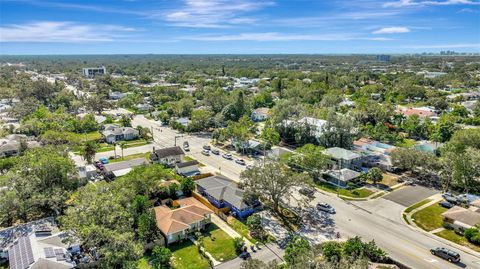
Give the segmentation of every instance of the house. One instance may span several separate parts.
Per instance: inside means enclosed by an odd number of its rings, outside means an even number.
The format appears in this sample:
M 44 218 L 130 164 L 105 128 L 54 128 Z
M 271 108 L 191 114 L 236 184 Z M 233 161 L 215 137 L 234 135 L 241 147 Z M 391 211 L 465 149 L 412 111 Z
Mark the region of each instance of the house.
M 156 150 L 153 147 L 153 151 L 150 157 L 151 161 L 169 166 L 173 166 L 174 164 L 179 163 L 182 161 L 183 157 L 185 154 L 183 150 L 179 147 L 177 146 L 172 147 L 164 148 Z
M 78 167 L 79 173 L 78 173 L 80 178 L 85 179 L 91 179 L 97 176 L 97 168 L 93 165 L 85 165 L 87 166 L 82 166 Z
M 76 262 L 72 259 L 72 255 L 80 252 L 80 248 L 79 244 L 68 245 L 64 242 L 67 236 L 62 232 L 55 232 L 49 227 L 37 226 L 33 232 L 19 236 L 8 248 L 8 252 L 9 268 L 14 269 L 30 269 L 47 268 L 64 269 L 73 268 L 76 266 Z
M 185 127 L 187 127 L 189 124 L 190 123 L 190 119 L 182 117 L 183 118 L 179 118 L 175 120 L 178 123 L 184 126 Z
M 480 212 L 477 212 L 472 209 L 467 209 L 459 206 L 455 206 L 441 214 L 444 218 L 444 223 L 458 232 L 463 233 L 464 230 L 469 228 L 474 227 L 480 223 Z
M 324 174 L 323 176 L 326 181 L 334 185 L 336 185 L 343 188 L 348 186 L 348 182 L 349 182 L 356 179 L 360 177 L 361 173 L 345 168 L 341 168 L 343 169 L 335 170 L 331 170 Z
M 119 100 L 127 96 L 127 94 L 125 93 L 114 91 L 109 93 L 109 99 L 114 100 Z
M 131 127 L 120 127 L 116 125 L 112 124 L 106 124 L 102 133 L 105 138 L 105 141 L 110 144 L 115 142 L 118 141 L 127 140 L 125 141 L 137 139 L 139 135 L 139 131 Z
M 29 148 L 33 148 L 40 147 L 40 143 L 36 141 L 31 141 L 26 135 L 12 134 L 4 138 L 5 139 L 0 139 L 0 158 L 5 157 L 9 157 L 15 155 L 17 155 L 21 149 L 22 145 L 21 145 L 23 142 L 26 143 L 26 147 Z
M 430 118 L 433 117 L 437 116 L 437 114 L 434 109 L 427 107 L 419 107 L 415 108 L 411 107 L 405 108 L 407 107 L 400 107 L 396 109 L 396 113 L 402 114 L 403 116 L 408 117 L 412 116 L 413 115 L 418 115 L 420 119 Z
M 305 117 L 297 121 L 291 120 L 284 120 L 283 123 L 283 127 L 286 127 L 297 128 L 300 126 L 308 126 L 311 130 L 311 134 L 309 135 L 313 136 L 318 139 L 320 138 L 324 131 L 324 128 L 327 122 L 326 120 L 318 119 L 309 117 Z
M 137 166 L 146 165 L 147 163 L 146 159 L 144 158 L 137 158 L 135 159 L 117 162 L 106 164 L 104 166 L 104 172 L 113 176 L 116 177 L 122 176 L 130 172 L 133 168 Z
M 207 224 L 211 223 L 211 215 L 213 212 L 194 198 L 190 197 L 188 198 L 180 199 L 172 202 L 174 205 L 181 206 L 173 210 L 164 205 L 155 207 L 154 208 L 157 226 L 166 239 L 166 243 L 169 244 L 183 240 L 195 232 L 203 230 Z
M 362 156 L 359 154 L 349 150 L 337 147 L 331 147 L 333 148 L 329 148 L 325 149 L 323 153 L 330 156 L 332 160 L 336 163 L 336 169 L 341 169 L 346 168 L 348 169 L 360 171 L 361 170 L 362 162 Z
M 194 176 L 200 174 L 199 167 L 198 169 L 199 162 L 195 160 L 192 160 L 192 161 L 177 163 L 175 165 L 175 172 L 179 174 L 186 177 Z
M 390 155 L 397 147 L 387 144 L 381 142 L 366 138 L 361 138 L 353 142 L 354 151 L 364 155 L 363 162 L 367 167 L 372 167 L 377 166 L 385 170 L 390 171 L 393 169 Z
M 196 181 L 197 186 L 197 190 L 202 196 L 206 197 L 209 202 L 217 208 L 229 208 L 233 216 L 240 218 L 246 218 L 254 212 L 253 207 L 260 203 L 257 201 L 244 201 L 243 197 L 244 191 L 238 187 L 237 183 L 234 182 L 225 177 L 217 175 L 201 179 Z
M 258 108 L 252 111 L 251 115 L 251 119 L 256 122 L 263 121 L 267 120 L 269 117 L 269 113 L 270 109 L 268 108 L 264 108 L 264 107 L 262 108 Z
M 152 109 L 153 107 L 149 104 L 139 104 L 135 105 L 135 108 L 139 111 L 148 111 Z

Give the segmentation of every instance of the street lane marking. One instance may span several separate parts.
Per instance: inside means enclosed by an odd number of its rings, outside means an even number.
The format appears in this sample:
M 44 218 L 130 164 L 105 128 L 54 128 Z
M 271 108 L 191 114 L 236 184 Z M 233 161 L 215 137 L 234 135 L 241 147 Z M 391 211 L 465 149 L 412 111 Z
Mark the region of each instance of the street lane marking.
M 432 259 L 424 258 L 425 261 L 432 263 L 438 262 L 438 260 L 434 259 Z

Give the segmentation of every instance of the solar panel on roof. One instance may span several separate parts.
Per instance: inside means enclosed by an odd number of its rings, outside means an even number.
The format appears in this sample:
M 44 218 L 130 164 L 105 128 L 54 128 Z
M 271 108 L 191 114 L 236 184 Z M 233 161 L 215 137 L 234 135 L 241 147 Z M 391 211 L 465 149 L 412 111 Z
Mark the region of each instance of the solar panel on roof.
M 46 247 L 45 249 L 44 247 L 45 257 L 48 258 L 52 258 L 56 256 L 52 247 Z
M 63 249 L 62 249 L 56 248 L 58 249 L 54 249 L 55 256 L 56 255 L 63 255 L 64 253 Z
M 18 241 L 14 243 L 14 245 L 10 247 L 9 251 L 10 269 L 25 269 L 29 267 L 34 261 L 33 254 L 29 237 L 20 237 Z

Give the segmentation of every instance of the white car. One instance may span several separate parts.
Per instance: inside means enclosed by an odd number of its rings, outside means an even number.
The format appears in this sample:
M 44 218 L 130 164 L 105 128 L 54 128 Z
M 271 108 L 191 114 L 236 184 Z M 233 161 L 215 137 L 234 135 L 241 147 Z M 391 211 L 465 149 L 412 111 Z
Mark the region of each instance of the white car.
M 236 159 L 235 161 L 237 164 L 244 165 L 246 164 L 244 160 L 242 159 Z
M 230 153 L 226 153 L 221 156 L 226 159 L 231 160 L 233 159 L 232 155 Z
M 210 151 L 208 150 L 202 150 L 202 152 L 201 153 L 206 156 L 209 156 L 210 155 Z

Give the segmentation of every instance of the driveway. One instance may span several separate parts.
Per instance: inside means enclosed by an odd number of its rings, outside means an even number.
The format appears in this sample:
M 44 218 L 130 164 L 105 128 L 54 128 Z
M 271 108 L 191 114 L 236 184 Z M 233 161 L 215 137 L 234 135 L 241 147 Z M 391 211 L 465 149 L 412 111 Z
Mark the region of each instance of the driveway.
M 275 260 L 279 263 L 282 263 L 282 258 L 285 252 L 275 244 L 270 243 L 266 245 L 262 245 L 260 250 L 253 252 L 249 249 L 252 258 L 260 260 L 266 263 Z M 238 257 L 237 258 L 221 264 L 214 267 L 216 269 L 236 269 L 240 268 L 244 260 Z
M 384 196 L 383 198 L 394 202 L 404 206 L 408 207 L 425 199 L 439 192 L 439 191 L 434 189 L 416 185 L 417 186 L 407 186 L 393 192 Z

